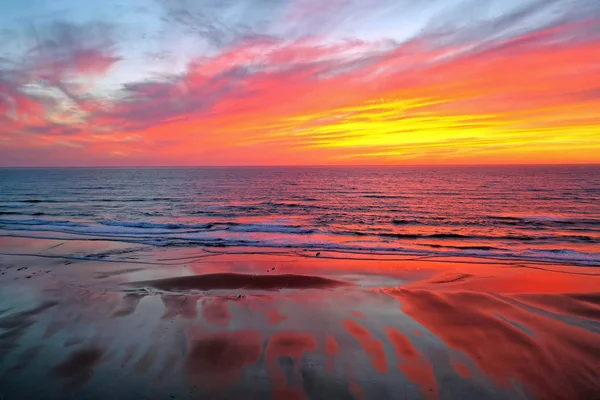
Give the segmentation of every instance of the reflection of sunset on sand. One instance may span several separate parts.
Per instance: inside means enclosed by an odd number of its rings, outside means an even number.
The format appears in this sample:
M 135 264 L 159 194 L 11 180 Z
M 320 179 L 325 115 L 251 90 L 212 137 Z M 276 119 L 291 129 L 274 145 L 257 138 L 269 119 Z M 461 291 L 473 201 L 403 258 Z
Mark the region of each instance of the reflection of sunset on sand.
M 55 391 L 57 400 L 70 394 L 91 399 L 98 394 L 110 392 L 101 383 L 111 377 L 125 397 L 141 398 L 145 395 L 230 398 L 317 399 L 344 398 L 474 398 L 591 399 L 600 389 L 600 296 L 600 277 L 593 267 L 574 267 L 546 264 L 508 264 L 503 261 L 435 258 L 420 261 L 382 256 L 377 261 L 364 254 L 346 254 L 323 251 L 321 256 L 229 249 L 202 257 L 202 251 L 158 249 L 149 253 L 133 246 L 127 253 L 116 252 L 108 258 L 64 261 L 76 243 L 66 244 L 51 260 L 37 257 L 31 248 L 52 246 L 55 241 L 31 239 L 15 250 L 15 242 L 2 238 L 19 256 L 3 255 L 2 280 L 13 284 L 0 294 L 4 308 L 0 315 L 2 362 L 0 376 L 15 384 L 9 388 L 25 398 L 34 392 L 21 381 L 31 374 L 38 374 L 41 386 Z M 298 276 L 300 284 L 286 287 L 285 283 L 289 276 Z

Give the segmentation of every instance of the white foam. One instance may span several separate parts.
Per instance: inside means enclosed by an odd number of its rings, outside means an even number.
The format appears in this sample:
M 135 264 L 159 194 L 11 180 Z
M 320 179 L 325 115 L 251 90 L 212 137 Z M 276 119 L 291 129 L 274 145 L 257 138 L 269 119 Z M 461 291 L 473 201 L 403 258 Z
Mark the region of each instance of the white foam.
M 232 226 L 227 230 L 234 232 L 255 232 L 278 233 L 283 233 L 306 234 L 313 233 L 316 231 L 309 229 L 303 228 L 296 226 L 290 226 L 274 224 L 243 224 L 241 225 Z

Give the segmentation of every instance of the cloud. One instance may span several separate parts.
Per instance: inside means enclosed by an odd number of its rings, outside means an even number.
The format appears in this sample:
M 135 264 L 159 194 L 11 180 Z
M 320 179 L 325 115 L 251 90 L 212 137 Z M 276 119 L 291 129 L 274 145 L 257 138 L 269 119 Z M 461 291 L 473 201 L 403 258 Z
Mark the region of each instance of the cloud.
M 198 1 L 184 0 L 159 0 L 164 13 L 162 18 L 166 25 L 166 30 L 181 32 L 185 34 L 192 34 L 202 39 L 215 51 L 235 44 L 240 41 L 251 39 L 267 39 L 272 36 L 262 31 L 289 1 L 265 0 L 233 1 L 229 0 L 202 0 Z
M 154 57 L 152 63 L 165 67 L 160 74 L 142 74 L 139 54 L 177 54 L 177 42 L 170 48 L 153 47 L 138 51 L 118 40 L 117 27 L 103 22 L 82 24 L 57 22 L 30 31 L 29 39 L 35 43 L 19 56 L 0 63 L 0 125 L 0 146 L 63 148 L 70 146 L 81 154 L 111 163 L 115 154 L 137 163 L 236 163 L 309 163 L 420 160 L 484 160 L 489 157 L 557 157 L 559 148 L 578 149 L 563 154 L 576 161 L 583 141 L 598 146 L 593 137 L 599 126 L 597 89 L 600 85 L 600 6 L 581 0 L 490 1 L 483 4 L 456 0 L 433 0 L 425 6 L 410 2 L 339 0 L 327 4 L 311 1 L 160 1 L 164 26 L 171 34 L 203 39 L 187 57 L 184 67 L 169 66 L 170 58 Z M 411 29 L 393 30 L 370 37 L 366 30 L 373 21 L 389 24 L 401 15 L 422 16 L 416 24 L 403 17 Z M 347 28 L 355 26 L 356 36 Z
M 62 22 L 55 22 L 23 33 L 24 37 L 23 42 L 35 43 L 23 49 L 21 55 L 3 66 L 0 72 L 0 122 L 3 128 L 1 134 L 6 138 L 10 136 L 18 137 L 30 133 L 48 138 L 83 133 L 82 129 L 73 125 L 82 123 L 87 114 L 94 112 L 96 102 L 89 97 L 89 91 L 93 84 L 93 80 L 104 76 L 121 58 L 116 53 L 111 26 L 103 23 L 92 23 L 84 25 L 78 25 Z
M 60 82 L 66 79 L 81 77 L 92 77 L 105 74 L 121 58 L 115 55 L 114 43 L 111 39 L 112 35 L 112 27 L 104 23 L 95 23 L 81 26 L 63 22 L 57 22 L 43 29 L 34 29 L 33 34 L 37 44 L 27 52 L 24 62 L 24 69 L 30 74 L 32 79 L 44 79 L 51 83 Z

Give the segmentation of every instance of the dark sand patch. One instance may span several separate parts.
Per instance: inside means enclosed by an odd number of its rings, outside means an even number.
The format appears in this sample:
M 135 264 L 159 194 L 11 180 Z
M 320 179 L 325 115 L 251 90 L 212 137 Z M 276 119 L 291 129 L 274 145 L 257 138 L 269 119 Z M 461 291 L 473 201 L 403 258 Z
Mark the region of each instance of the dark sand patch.
M 37 307 L 27 310 L 6 316 L 0 319 L 0 328 L 5 329 L 11 329 L 19 326 L 30 320 L 32 318 L 55 306 L 58 303 L 49 301 L 44 303 Z
M 140 374 L 146 373 L 153 367 L 156 361 L 158 350 L 155 346 L 151 346 L 142 356 L 135 364 L 135 371 Z
M 120 308 L 111 315 L 115 318 L 120 318 L 128 316 L 135 312 L 140 301 L 143 299 L 144 295 L 136 294 L 128 294 L 123 297 L 121 303 Z
M 176 371 L 176 367 L 180 357 L 178 353 L 173 352 L 161 363 L 161 367 L 157 375 L 157 380 L 162 381 L 170 375 Z
M 215 389 L 223 388 L 236 379 L 246 367 L 257 363 L 261 357 L 263 337 L 260 332 L 249 330 L 231 332 L 222 332 L 205 335 L 193 341 L 185 364 L 186 378 L 190 384 L 203 384 Z
M 91 347 L 78 350 L 72 353 L 62 362 L 52 369 L 52 375 L 66 380 L 71 387 L 77 387 L 83 385 L 86 381 L 92 377 L 95 366 L 100 362 L 103 357 L 104 353 L 101 349 Z
M 48 301 L 43 303 L 37 307 L 27 310 L 7 315 L 1 318 L 0 319 L 0 365 L 4 360 L 6 356 L 18 347 L 23 336 L 28 332 L 29 328 L 37 322 L 36 317 L 52 307 L 56 306 L 57 303 Z
M 354 286 L 350 283 L 317 276 L 288 274 L 278 275 L 255 275 L 231 273 L 216 273 L 214 274 L 197 275 L 131 283 L 127 285 L 138 287 L 150 287 L 161 290 L 171 291 L 244 289 L 265 290 L 294 289 L 327 289 L 345 286 Z
M 10 368 L 11 373 L 19 372 L 27 368 L 38 356 L 42 350 L 42 345 L 36 345 L 27 349 L 19 356 L 18 361 L 15 365 Z
M 54 319 L 49 322 L 43 335 L 43 339 L 48 339 L 52 337 L 57 333 L 61 331 L 64 328 L 68 326 L 68 321 L 63 319 Z
M 84 342 L 86 340 L 82 337 L 78 337 L 74 336 L 76 337 L 72 337 L 66 340 L 64 344 L 64 347 L 68 347 L 80 344 Z

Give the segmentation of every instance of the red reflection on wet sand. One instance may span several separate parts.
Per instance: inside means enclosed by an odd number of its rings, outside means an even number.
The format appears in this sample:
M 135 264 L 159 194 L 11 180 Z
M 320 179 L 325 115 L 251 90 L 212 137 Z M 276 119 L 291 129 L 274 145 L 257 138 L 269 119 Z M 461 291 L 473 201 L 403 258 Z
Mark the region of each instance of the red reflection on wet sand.
M 512 296 L 522 302 L 550 312 L 566 315 L 570 315 L 588 319 L 600 322 L 600 294 L 593 293 L 589 294 L 564 294 L 560 295 L 552 294 L 525 294 Z
M 386 331 L 390 343 L 394 346 L 398 363 L 398 367 L 406 376 L 410 380 L 420 386 L 423 393 L 429 398 L 434 399 L 439 398 L 439 390 L 432 366 L 425 356 L 418 352 L 407 337 L 395 328 L 387 328 Z
M 538 399 L 568 399 L 589 398 L 595 392 L 600 379 L 600 346 L 600 335 L 576 326 L 570 325 L 550 316 L 540 315 L 523 308 L 508 298 L 484 293 L 394 289 L 387 292 L 400 301 L 404 312 L 431 331 L 449 346 L 470 356 L 480 369 L 499 384 L 508 387 L 515 383 L 526 385 Z
M 370 356 L 373 367 L 380 373 L 387 373 L 388 369 L 386 357 L 383 344 L 379 339 L 375 339 L 367 329 L 353 320 L 348 319 L 343 322 L 344 328 L 361 344 L 366 354 Z
M 333 336 L 331 335 L 327 335 L 326 343 L 325 348 L 326 354 L 331 355 L 335 355 L 339 353 L 339 346 L 337 342 Z
M 281 332 L 273 335 L 270 339 L 265 352 L 266 359 L 268 366 L 269 376 L 273 385 L 274 398 L 287 400 L 294 399 L 304 399 L 306 397 L 299 383 L 303 381 L 298 369 L 298 365 L 304 353 L 316 351 L 317 343 L 313 335 L 300 333 L 288 332 Z M 288 357 L 292 359 L 293 364 L 294 382 L 296 382 L 296 387 L 290 387 L 287 382 L 285 371 L 279 366 L 279 359 L 282 357 Z
M 469 378 L 471 375 L 470 371 L 466 365 L 460 362 L 456 361 L 451 361 L 451 365 L 453 369 L 457 374 L 463 378 Z
M 192 319 L 196 317 L 197 313 L 197 307 L 198 297 L 179 295 L 162 295 L 161 299 L 165 307 L 165 312 L 162 317 L 162 319 L 172 319 L 179 315 L 186 319 Z
M 302 357 L 305 352 L 312 352 L 317 348 L 317 343 L 313 335 L 307 334 L 288 332 L 281 332 L 275 334 L 271 337 L 266 349 L 266 358 L 268 362 L 274 362 L 277 358 L 287 356 L 287 357 L 298 358 Z
M 339 352 L 339 346 L 337 342 L 333 336 L 331 335 L 327 335 L 325 347 L 325 350 L 326 354 L 330 356 L 327 363 L 326 368 L 328 372 L 332 372 L 334 365 L 334 356 L 338 354 Z
M 446 289 L 498 293 L 543 293 L 547 294 L 564 293 L 597 293 L 600 286 L 600 276 L 594 267 L 577 267 L 575 271 L 573 267 L 554 265 L 522 265 L 500 264 L 496 265 L 475 263 L 471 264 L 459 263 L 425 262 L 423 268 L 436 268 L 434 276 L 429 279 L 414 282 L 404 287 L 434 289 Z M 406 263 L 408 269 L 414 267 L 414 263 Z
M 272 309 L 268 310 L 264 310 L 263 312 L 266 317 L 267 317 L 267 321 L 268 323 L 273 325 L 277 325 L 288 318 L 287 316 L 280 314 L 279 310 L 277 309 Z
M 349 380 L 349 390 L 350 392 L 356 399 L 361 400 L 365 399 L 365 395 L 363 390 L 359 383 L 357 382 L 355 378 L 350 377 Z
M 201 301 L 202 307 L 202 316 L 210 323 L 224 327 L 228 326 L 232 318 L 232 315 L 228 308 L 228 304 L 229 300 L 226 298 L 214 298 L 210 299 L 204 299 Z
M 185 365 L 186 379 L 191 385 L 201 384 L 213 389 L 220 389 L 225 387 L 236 379 L 245 367 L 252 365 L 258 362 L 262 353 L 262 345 L 263 337 L 261 333 L 251 330 L 240 330 L 242 331 L 200 334 L 191 344 Z

